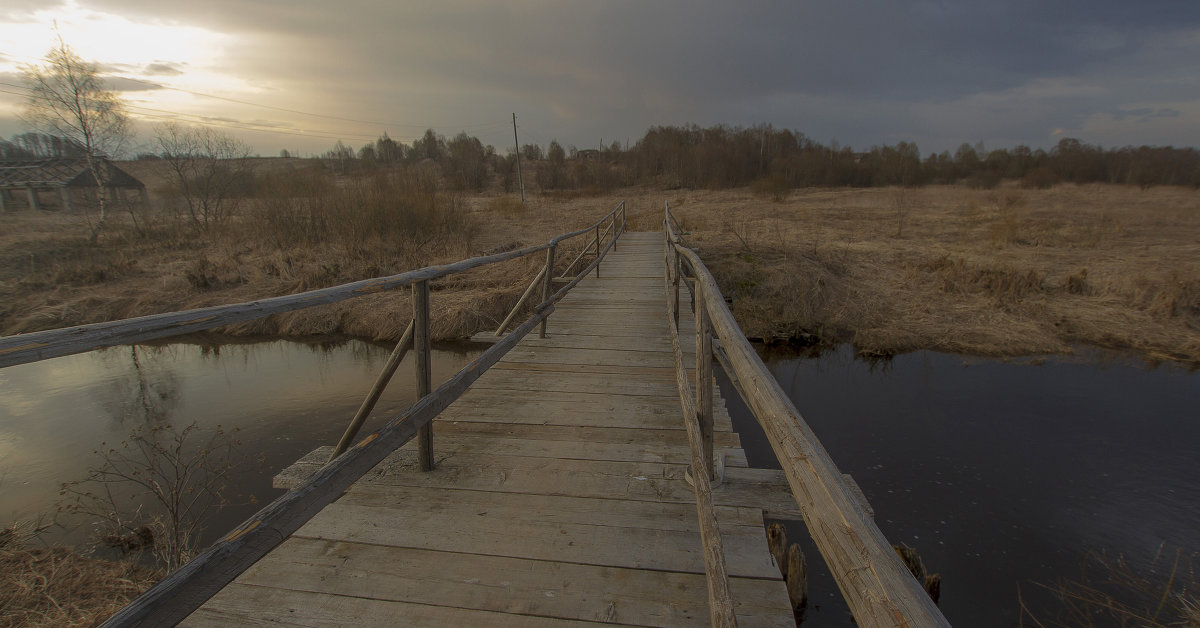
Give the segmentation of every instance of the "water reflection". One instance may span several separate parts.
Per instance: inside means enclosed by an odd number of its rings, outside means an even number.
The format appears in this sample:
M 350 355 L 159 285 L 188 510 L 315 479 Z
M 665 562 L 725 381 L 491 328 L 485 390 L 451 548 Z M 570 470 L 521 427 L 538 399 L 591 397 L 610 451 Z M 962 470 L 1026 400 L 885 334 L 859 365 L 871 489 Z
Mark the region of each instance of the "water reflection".
M 251 497 L 265 503 L 280 493 L 269 486 L 273 474 L 321 444 L 334 444 L 386 361 L 390 347 L 355 341 L 313 344 L 277 341 L 216 345 L 180 344 L 115 348 L 0 369 L 0 520 L 29 519 L 54 510 L 60 483 L 81 479 L 96 462 L 91 453 L 103 442 L 118 442 L 139 425 L 167 424 L 180 428 L 196 423 L 202 431 L 237 428 L 243 456 L 263 461 L 246 467 L 254 471 L 240 478 L 228 500 L 246 506 L 228 510 L 207 527 L 212 538 L 255 511 Z M 415 398 L 413 360 L 409 356 L 401 366 L 363 431 L 373 430 L 408 407 Z M 434 385 L 446 379 L 480 352 L 474 345 L 438 347 L 433 354 Z M 53 539 L 74 543 L 83 539 L 63 531 Z
M 1200 404 L 1200 373 L 1165 367 L 1150 370 L 1120 358 L 1103 363 L 1051 358 L 1010 362 L 922 352 L 902 355 L 880 365 L 858 360 L 845 346 L 815 359 L 769 358 L 767 364 L 843 472 L 852 474 L 874 507 L 878 524 L 890 541 L 918 547 L 929 569 L 943 573 L 942 607 L 953 624 L 979 626 L 1009 626 L 1017 624 L 1017 583 L 1025 579 L 1051 583 L 1077 574 L 1087 550 L 1126 554 L 1136 565 L 1146 566 L 1162 544 L 1190 551 L 1200 549 L 1200 459 L 1194 455 L 1200 432 L 1195 410 Z M 773 456 L 742 406 L 734 401 L 729 404 L 752 465 L 775 466 Z M 828 582 L 812 596 L 829 609 L 838 607 L 836 590 Z M 828 610 L 820 621 L 840 625 L 840 611 Z M 808 537 L 801 527 L 788 535 Z M 726 400 L 737 395 L 725 385 Z

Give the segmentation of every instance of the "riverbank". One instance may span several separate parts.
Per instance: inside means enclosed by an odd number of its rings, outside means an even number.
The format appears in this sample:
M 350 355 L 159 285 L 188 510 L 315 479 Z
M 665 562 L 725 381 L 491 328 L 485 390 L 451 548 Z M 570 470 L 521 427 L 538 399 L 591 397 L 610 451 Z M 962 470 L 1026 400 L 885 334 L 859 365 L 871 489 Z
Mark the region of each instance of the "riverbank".
M 724 191 L 631 189 L 593 197 L 532 197 L 526 206 L 496 195 L 458 196 L 447 201 L 456 219 L 435 238 L 408 237 L 399 243 L 378 238 L 313 240 L 298 244 L 275 237 L 255 212 L 200 234 L 163 219 L 151 230 L 116 221 L 99 247 L 87 246 L 78 216 L 30 211 L 0 215 L 0 330 L 4 335 L 261 298 L 343 283 L 522 245 L 532 245 L 593 221 L 625 199 L 632 229 L 658 229 L 665 200 L 713 272 L 747 336 L 771 342 L 852 343 L 863 354 L 884 356 L 920 349 L 993 356 L 1069 353 L 1076 344 L 1132 351 L 1148 360 L 1200 364 L 1200 191 L 1182 188 L 1142 188 L 1097 184 L 1034 190 L 1011 186 L 981 191 L 960 186 L 794 190 L 781 202 L 745 189 Z M 433 337 L 447 341 L 495 328 L 535 273 L 542 258 L 533 256 L 434 283 Z M 300 337 L 334 333 L 376 340 L 398 339 L 409 315 L 403 290 L 271 318 L 225 329 L 235 335 Z

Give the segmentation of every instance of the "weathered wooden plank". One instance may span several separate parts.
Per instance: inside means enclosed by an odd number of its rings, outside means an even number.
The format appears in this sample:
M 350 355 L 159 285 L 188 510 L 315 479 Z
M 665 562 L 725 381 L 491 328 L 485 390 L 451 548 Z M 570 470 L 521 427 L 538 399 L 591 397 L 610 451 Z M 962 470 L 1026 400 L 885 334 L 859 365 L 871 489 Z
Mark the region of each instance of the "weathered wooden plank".
M 515 494 L 468 490 L 446 490 L 423 487 L 363 485 L 353 487 L 336 502 L 339 506 L 392 509 L 386 515 L 396 522 L 436 515 L 444 517 L 462 516 L 460 527 L 473 527 L 475 522 L 491 519 L 510 521 L 514 525 L 528 520 L 547 526 L 574 524 L 607 527 L 636 527 L 659 531 L 694 532 L 698 530 L 694 507 L 684 502 L 651 502 L 580 497 L 569 495 Z M 737 533 L 757 534 L 764 525 L 761 510 L 749 507 L 721 506 L 716 509 L 721 522 Z M 484 525 L 488 532 L 503 537 L 507 530 Z M 406 546 L 401 542 L 386 541 L 381 545 Z M 328 522 L 336 528 L 338 521 L 336 516 Z M 306 536 L 304 527 L 296 535 Z M 777 573 L 760 577 L 777 578 Z M 448 530 L 443 536 L 454 537 Z
M 685 465 L 679 464 L 610 461 L 590 461 L 481 454 L 439 457 L 437 470 L 423 474 L 415 473 L 415 454 L 407 449 L 398 451 L 361 479 L 359 483 L 404 486 L 423 486 L 446 489 L 454 488 L 500 492 L 576 496 L 593 498 L 694 503 L 692 489 L 685 479 Z M 779 470 L 727 468 L 725 480 L 713 490 L 714 505 L 757 508 L 767 511 L 772 518 L 798 520 L 799 513 Z
M 674 368 L 665 366 L 615 366 L 590 364 L 529 362 L 506 361 L 494 366 L 494 372 L 526 372 L 584 374 L 594 377 L 607 375 L 626 376 L 652 376 L 656 378 L 670 377 L 674 375 Z
M 508 370 L 503 372 L 489 373 L 489 377 L 481 378 L 474 386 L 475 390 L 504 389 L 518 391 L 531 391 L 606 394 L 638 396 L 660 396 L 665 390 L 670 390 L 670 381 L 655 375 L 646 375 L 635 377 L 612 374 L 600 377 L 576 373 L 550 373 L 524 372 Z
M 617 517 L 603 517 L 600 524 L 546 520 L 549 516 L 563 513 L 533 511 L 504 507 L 504 500 L 480 510 L 461 496 L 484 494 L 470 491 L 455 491 L 459 498 L 429 509 L 390 508 L 378 503 L 362 506 L 352 503 L 353 492 L 319 512 L 295 536 L 395 546 L 594 565 L 695 573 L 704 573 L 704 560 L 694 531 L 652 527 L 645 517 L 634 519 L 625 524 Z M 736 576 L 770 579 L 778 576 L 778 569 L 771 560 L 762 528 L 731 525 L 722 530 L 722 541 L 730 548 L 729 571 Z M 591 508 L 590 515 L 599 517 L 622 502 L 618 501 Z M 695 520 L 693 508 L 680 509 L 681 518 Z M 509 502 L 518 503 L 521 497 L 509 494 Z
M 461 422 L 445 419 L 445 412 L 438 422 L 438 430 L 448 438 L 468 437 L 479 438 L 495 437 L 502 438 L 523 438 L 548 441 L 580 441 L 584 442 L 660 446 L 686 446 L 686 435 L 677 429 L 660 429 L 640 427 L 631 428 L 607 426 L 600 421 L 594 421 L 589 425 L 575 426 Z M 723 432 L 715 434 L 715 444 L 720 447 L 740 447 L 740 438 L 735 432 Z
M 601 338 L 593 336 L 574 336 L 558 335 L 553 323 L 548 327 L 548 338 L 530 338 L 524 346 L 528 348 L 557 347 L 580 349 L 616 349 L 629 351 L 652 352 L 665 353 L 669 358 L 670 347 L 669 342 L 661 338 L 636 339 L 632 338 Z
M 189 628 L 226 628 L 230 626 L 294 626 L 317 627 L 372 626 L 493 626 L 505 628 L 576 626 L 598 626 L 593 622 L 566 622 L 553 618 L 465 609 L 436 605 L 415 604 L 251 585 L 233 584 L 215 597 L 212 604 L 196 612 L 179 625 Z
M 522 363 L 551 364 L 568 364 L 584 366 L 590 365 L 620 367 L 662 367 L 665 363 L 670 369 L 669 354 L 660 353 L 603 349 L 593 349 L 583 352 L 561 347 L 531 347 L 519 345 L 506 356 L 505 364 Z
M 697 574 L 661 572 L 425 550 L 295 538 L 282 545 L 289 551 L 273 553 L 238 579 L 242 583 L 324 593 L 445 606 L 569 620 L 600 621 L 631 621 L 643 626 L 692 627 L 707 616 L 703 577 Z M 791 611 L 779 581 L 733 578 L 731 584 L 737 604 L 738 619 L 742 626 L 795 626 Z

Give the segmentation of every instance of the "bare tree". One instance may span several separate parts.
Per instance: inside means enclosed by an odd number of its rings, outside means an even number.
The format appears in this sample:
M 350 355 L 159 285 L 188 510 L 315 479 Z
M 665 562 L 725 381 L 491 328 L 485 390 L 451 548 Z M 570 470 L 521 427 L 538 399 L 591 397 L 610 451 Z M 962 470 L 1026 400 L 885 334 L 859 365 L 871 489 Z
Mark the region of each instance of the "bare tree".
M 22 116 L 27 124 L 81 146 L 88 168 L 98 187 L 97 192 L 99 219 L 91 228 L 89 239 L 95 242 L 104 226 L 108 201 L 108 184 L 111 178 L 105 157 L 118 155 L 132 134 L 121 96 L 105 88 L 95 63 L 84 60 L 59 37 L 57 45 L 48 52 L 42 64 L 22 66 L 24 81 L 30 92 Z
M 156 136 L 168 177 L 178 190 L 194 226 L 202 230 L 235 212 L 240 195 L 252 174 L 252 168 L 247 159 L 250 151 L 249 147 L 231 136 L 207 127 L 185 127 L 175 123 L 167 123 L 157 127 Z

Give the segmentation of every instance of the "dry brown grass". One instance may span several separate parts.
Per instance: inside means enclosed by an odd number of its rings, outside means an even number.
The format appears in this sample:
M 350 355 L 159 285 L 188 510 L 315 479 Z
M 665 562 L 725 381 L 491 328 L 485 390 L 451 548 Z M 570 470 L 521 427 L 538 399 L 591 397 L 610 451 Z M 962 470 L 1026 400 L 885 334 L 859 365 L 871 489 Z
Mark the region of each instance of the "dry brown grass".
M 827 341 L 851 339 L 863 353 L 886 354 L 924 348 L 987 355 L 1012 355 L 1068 351 L 1076 344 L 1135 350 L 1150 359 L 1200 364 L 1200 214 L 1200 193 L 1190 189 L 1060 185 L 1045 191 L 1007 187 L 987 191 L 945 186 L 918 189 L 798 190 L 784 203 L 765 202 L 749 191 L 668 193 L 666 197 L 728 296 L 734 297 L 733 310 L 747 335 L 771 339 L 815 335 Z M 896 196 L 903 193 L 907 207 L 901 236 L 897 236 Z
M 544 242 L 557 234 L 590 224 L 613 207 L 607 200 L 531 198 L 523 207 L 510 195 L 456 196 L 427 185 L 428 181 L 391 181 L 375 178 L 314 187 L 291 199 L 271 198 L 248 204 L 240 216 L 202 233 L 164 215 L 150 221 L 155 226 L 138 232 L 126 215 L 112 217 L 99 247 L 86 243 L 86 225 L 80 215 L 22 210 L 0 215 L 0 334 L 5 335 L 262 298 L 319 288 Z M 497 326 L 535 273 L 542 256 L 532 256 L 433 282 L 433 336 L 440 340 L 461 338 Z M 299 336 L 341 334 L 382 340 L 400 337 L 411 311 L 406 291 L 398 291 L 232 326 L 227 332 L 240 335 Z M 573 256 L 583 239 L 567 243 L 559 258 Z M 153 171 L 140 174 L 154 190 Z
M 451 199 L 469 228 L 468 238 L 448 233 L 437 241 L 396 243 L 377 238 L 356 249 L 340 239 L 313 238 L 301 244 L 270 245 L 265 233 L 240 238 L 161 231 L 139 239 L 128 225 L 114 227 L 104 247 L 90 249 L 76 217 L 22 211 L 0 216 L 0 331 L 6 334 L 285 294 L 545 241 L 554 235 L 588 224 L 625 199 L 631 230 L 659 230 L 666 200 L 722 286 L 744 331 L 752 338 L 851 341 L 864 353 L 884 355 L 922 348 L 987 355 L 1015 355 L 1069 351 L 1078 344 L 1133 350 L 1150 359 L 1200 364 L 1200 192 L 1191 189 L 1062 184 L 1043 191 L 1006 185 L 989 191 L 960 187 L 795 190 L 777 202 L 750 188 L 727 191 L 628 189 L 600 196 L 531 195 L 523 208 L 499 191 Z M 434 284 L 435 337 L 458 338 L 496 326 L 536 271 L 540 258 L 510 262 Z M 298 336 L 333 332 L 377 339 L 398 338 L 409 314 L 407 296 L 399 291 L 237 326 L 234 333 Z
M 112 562 L 83 556 L 71 549 L 56 547 L 27 550 L 0 549 L 0 626 L 58 627 L 63 626 L 93 626 L 99 624 L 162 578 L 161 572 L 129 561 Z

